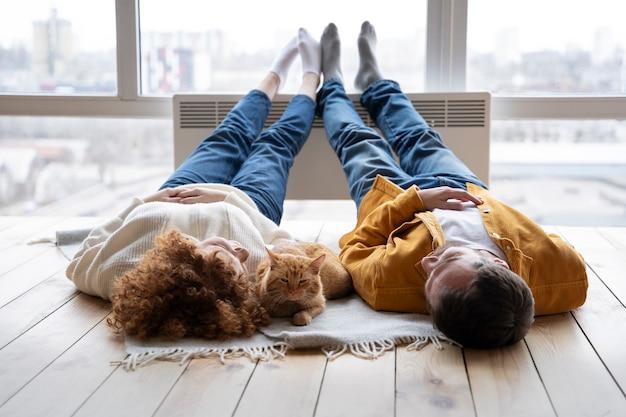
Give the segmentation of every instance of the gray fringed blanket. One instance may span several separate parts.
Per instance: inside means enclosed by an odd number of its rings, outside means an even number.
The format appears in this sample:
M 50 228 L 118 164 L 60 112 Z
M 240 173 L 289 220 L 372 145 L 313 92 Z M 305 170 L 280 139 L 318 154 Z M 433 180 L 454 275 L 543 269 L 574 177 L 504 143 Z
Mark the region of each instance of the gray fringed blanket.
M 374 311 L 356 295 L 341 299 L 329 301 L 326 310 L 318 316 L 307 326 L 293 326 L 288 319 L 273 319 L 271 324 L 250 338 L 239 338 L 225 342 L 201 339 L 184 339 L 174 342 L 167 342 L 156 339 L 141 341 L 132 337 L 126 337 L 125 344 L 128 355 L 121 363 L 127 369 L 134 369 L 155 360 L 175 360 L 184 363 L 194 358 L 215 356 L 223 360 L 233 357 L 246 356 L 253 360 L 268 360 L 283 357 L 288 349 L 309 348 L 320 348 L 330 360 L 347 352 L 364 359 L 375 359 L 398 345 L 407 345 L 408 350 L 416 350 L 432 342 L 438 349 L 442 348 L 441 341 L 452 342 L 433 328 L 429 317 L 417 314 L 408 314 Z M 89 234 L 88 230 L 58 231 L 56 237 L 56 244 L 67 258 L 71 259 L 78 249 L 82 241 Z

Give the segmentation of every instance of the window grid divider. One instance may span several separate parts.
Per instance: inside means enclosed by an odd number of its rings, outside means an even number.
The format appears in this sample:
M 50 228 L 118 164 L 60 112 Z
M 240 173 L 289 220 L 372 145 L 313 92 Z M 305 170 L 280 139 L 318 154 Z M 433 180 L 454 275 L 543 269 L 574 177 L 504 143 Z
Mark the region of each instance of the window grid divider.
M 120 100 L 129 101 L 133 101 L 138 99 L 140 90 L 139 91 L 140 74 L 139 69 L 141 57 L 139 53 L 140 44 L 139 31 L 139 0 L 115 0 L 116 18 L 116 38 L 117 70 L 117 80 L 118 96 Z
M 427 92 L 444 91 L 465 91 L 466 83 L 466 60 L 468 0 L 428 0 L 427 21 L 427 41 L 425 83 Z

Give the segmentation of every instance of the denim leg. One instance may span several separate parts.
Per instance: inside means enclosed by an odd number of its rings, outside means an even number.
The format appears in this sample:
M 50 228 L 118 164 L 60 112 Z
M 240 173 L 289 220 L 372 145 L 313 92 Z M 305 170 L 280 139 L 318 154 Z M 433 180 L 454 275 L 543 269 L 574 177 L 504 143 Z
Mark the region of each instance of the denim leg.
M 295 158 L 303 146 L 310 133 L 314 117 L 315 103 L 311 98 L 305 95 L 296 95 L 292 99 L 280 119 L 261 134 L 253 143 L 248 157 L 232 180 L 231 185 L 247 193 L 257 205 L 262 214 L 277 224 L 281 221 L 289 171 L 293 164 Z
M 377 175 L 381 175 L 398 185 L 406 183 L 410 178 L 407 173 L 403 171 L 394 159 L 389 144 L 373 129 L 367 127 L 359 116 L 351 101 L 346 94 L 343 85 L 340 81 L 332 79 L 324 83 L 318 94 L 318 113 L 323 119 L 328 138 L 342 165 L 347 179 L 351 196 L 358 207 L 365 194 L 369 191 Z
M 486 189 L 486 186 L 445 144 L 438 133 L 430 127 L 415 109 L 406 95 L 402 93 L 398 84 L 390 80 L 380 80 L 371 84 L 362 95 L 361 101 L 386 137 L 399 158 L 401 167 L 416 180 L 415 183 L 422 188 L 429 188 L 441 185 L 447 185 L 459 188 L 465 188 L 465 182 L 472 182 Z
M 250 146 L 259 134 L 262 128 L 272 103 L 266 94 L 258 90 L 252 90 L 238 102 L 209 137 L 203 140 L 160 188 L 164 188 L 196 183 L 221 183 L 228 184 L 238 170 L 250 151 Z

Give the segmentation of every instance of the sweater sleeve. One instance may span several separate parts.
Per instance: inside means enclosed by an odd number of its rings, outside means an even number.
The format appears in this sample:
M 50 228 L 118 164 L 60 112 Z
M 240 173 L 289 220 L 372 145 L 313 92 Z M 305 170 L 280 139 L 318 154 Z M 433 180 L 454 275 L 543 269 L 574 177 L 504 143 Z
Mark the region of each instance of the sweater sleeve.
M 92 268 L 92 264 L 108 237 L 122 226 L 127 216 L 137 207 L 145 203 L 139 198 L 134 198 L 129 206 L 115 217 L 103 224 L 94 228 L 83 242 L 80 248 L 66 269 L 66 276 L 73 281 L 78 289 L 89 294 L 104 296 L 97 290 L 97 283 L 91 282 L 98 278 L 91 276 L 97 268 Z

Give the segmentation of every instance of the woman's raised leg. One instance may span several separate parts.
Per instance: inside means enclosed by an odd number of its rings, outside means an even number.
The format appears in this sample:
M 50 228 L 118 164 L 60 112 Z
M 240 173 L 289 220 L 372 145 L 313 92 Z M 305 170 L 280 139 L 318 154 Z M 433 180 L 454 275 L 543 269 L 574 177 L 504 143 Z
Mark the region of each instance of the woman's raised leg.
M 283 49 L 274 62 L 271 69 L 256 89 L 252 90 L 239 101 L 210 136 L 203 140 L 159 189 L 195 183 L 230 183 L 248 156 L 253 142 L 261 132 L 271 106 L 271 102 L 279 88 L 298 52 L 297 45 L 297 40 L 295 36 Z
M 230 184 L 247 193 L 255 202 L 262 213 L 278 225 L 282 217 L 283 208 L 289 171 L 295 158 L 301 149 L 309 135 L 314 118 L 315 108 L 315 93 L 320 81 L 319 71 L 320 65 L 319 44 L 304 29 L 300 29 L 298 36 L 298 47 L 303 63 L 304 73 L 301 86 L 297 95 L 293 97 L 280 119 L 261 134 L 253 143 L 248 157 Z

